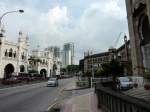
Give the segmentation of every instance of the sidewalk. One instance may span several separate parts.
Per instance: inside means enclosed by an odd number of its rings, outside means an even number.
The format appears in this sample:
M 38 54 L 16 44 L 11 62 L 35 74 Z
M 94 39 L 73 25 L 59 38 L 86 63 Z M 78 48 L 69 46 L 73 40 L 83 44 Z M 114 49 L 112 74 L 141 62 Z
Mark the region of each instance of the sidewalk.
M 64 103 L 63 108 L 63 112 L 103 112 L 103 111 L 97 108 L 97 98 L 95 93 L 94 92 L 90 92 L 90 93 L 78 96 L 76 96 L 70 99 Z
M 88 87 L 77 87 L 76 84 L 77 79 L 76 79 L 71 83 L 69 84 L 62 90 L 66 91 L 77 90 L 86 88 Z

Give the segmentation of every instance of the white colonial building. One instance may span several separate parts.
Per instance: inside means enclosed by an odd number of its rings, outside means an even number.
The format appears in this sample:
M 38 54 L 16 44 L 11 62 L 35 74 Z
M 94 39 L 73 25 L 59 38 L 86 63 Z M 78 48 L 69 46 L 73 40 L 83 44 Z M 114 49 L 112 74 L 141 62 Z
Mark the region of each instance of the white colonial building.
M 42 50 L 38 50 L 40 49 L 38 48 L 32 51 L 32 53 L 29 60 L 29 64 L 30 64 L 29 68 L 34 71 L 36 71 L 40 74 L 45 75 L 45 77 L 51 77 L 55 75 L 60 75 L 60 60 L 59 56 L 54 55 L 56 54 L 55 47 L 50 47 L 48 48 L 47 48 L 41 51 Z
M 19 36 L 18 41 L 19 42 L 15 43 L 8 41 L 6 37 L 2 34 L 0 34 L 0 79 L 5 78 L 9 78 L 13 74 L 17 75 L 19 71 L 20 72 L 27 72 L 27 66 L 28 58 L 27 60 L 28 53 L 29 41 L 28 37 L 22 34 L 22 32 L 19 32 Z

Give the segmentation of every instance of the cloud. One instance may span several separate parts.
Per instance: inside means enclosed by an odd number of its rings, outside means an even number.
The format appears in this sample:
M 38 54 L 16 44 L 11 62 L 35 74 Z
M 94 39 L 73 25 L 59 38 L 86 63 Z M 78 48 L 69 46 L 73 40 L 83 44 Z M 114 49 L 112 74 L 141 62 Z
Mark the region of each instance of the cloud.
M 82 48 L 88 49 L 86 48 L 92 49 L 96 51 L 102 51 L 106 50 L 111 46 L 113 45 L 114 40 L 116 40 L 120 32 L 126 32 L 127 26 L 125 10 L 122 10 L 121 7 L 119 7 L 116 1 L 111 1 L 113 2 L 109 2 L 109 4 L 106 2 L 97 2 L 90 5 L 90 7 L 85 10 L 79 21 L 76 30 L 77 30 L 77 34 L 81 38 L 77 41 L 82 42 Z
M 4 1 L 0 3 L 1 10 L 0 14 L 8 10 L 12 10 L 17 9 L 20 7 L 24 9 L 25 13 L 21 15 L 15 14 L 11 15 L 5 19 L 4 23 L 6 28 L 6 34 L 10 40 L 17 40 L 18 32 L 21 28 L 21 30 L 28 34 L 31 42 L 31 49 L 36 47 L 39 43 L 42 48 L 53 45 L 57 45 L 62 47 L 63 43 L 70 42 L 75 42 L 76 60 L 76 64 L 83 56 L 83 52 L 89 49 L 91 49 L 96 52 L 106 51 L 109 47 L 114 45 L 116 39 L 117 39 L 120 32 L 124 32 L 128 33 L 127 23 L 126 18 L 125 3 L 118 0 L 91 0 L 75 1 L 71 0 L 71 1 L 66 0 L 59 2 L 54 3 L 48 7 L 48 2 L 44 2 L 42 6 L 46 6 L 46 8 L 38 5 L 43 2 L 37 1 L 30 2 L 30 0 L 26 1 L 25 0 L 21 3 L 13 4 L 9 2 L 12 0 L 7 0 L 7 2 Z M 122 44 L 123 38 L 119 40 L 118 46 Z M 19 0 L 15 0 L 16 2 Z

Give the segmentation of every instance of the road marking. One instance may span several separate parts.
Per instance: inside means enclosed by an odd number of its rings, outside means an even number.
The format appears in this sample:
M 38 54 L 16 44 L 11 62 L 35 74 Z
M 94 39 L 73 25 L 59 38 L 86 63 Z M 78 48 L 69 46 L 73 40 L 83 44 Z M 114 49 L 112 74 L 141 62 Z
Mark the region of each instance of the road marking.
M 67 87 L 63 87 L 59 89 L 61 90 L 58 92 L 58 96 L 54 99 L 54 101 L 50 103 L 47 110 L 48 110 L 48 111 L 58 103 L 61 101 L 58 101 L 58 98 L 62 93 L 65 89 Z M 56 99 L 57 99 L 57 100 L 56 101 Z
M 59 103 L 57 102 L 55 102 L 49 106 L 47 110 L 49 111 L 49 110 L 57 104 Z
M 60 91 L 59 91 L 57 96 L 54 100 L 54 101 L 50 103 L 47 110 L 49 111 L 50 109 L 56 105 L 59 101 L 58 102 L 58 98 L 62 93 L 63 89 L 64 91 L 64 86 L 61 90 L 60 88 Z

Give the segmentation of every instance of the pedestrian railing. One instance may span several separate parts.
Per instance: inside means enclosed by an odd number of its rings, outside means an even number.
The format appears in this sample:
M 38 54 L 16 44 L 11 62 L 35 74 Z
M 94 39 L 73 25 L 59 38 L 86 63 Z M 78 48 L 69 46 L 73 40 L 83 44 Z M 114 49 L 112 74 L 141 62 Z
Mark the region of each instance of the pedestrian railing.
M 150 107 L 149 102 L 143 101 L 139 99 L 134 98 L 129 96 L 127 96 L 118 92 L 112 90 L 108 88 L 102 86 L 98 84 L 96 84 L 95 89 L 96 95 L 97 93 L 98 103 L 98 107 L 101 108 L 105 109 L 108 112 L 150 112 Z
M 95 78 L 91 77 L 91 87 L 95 87 L 93 86 L 97 83 L 101 83 L 112 82 L 113 80 L 113 78 L 111 77 L 105 77 Z

